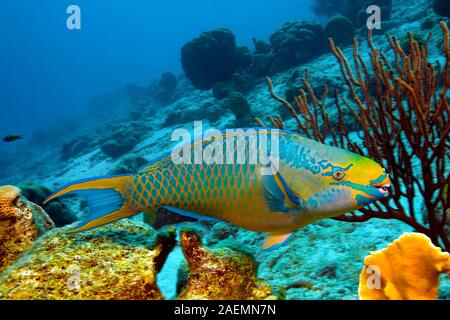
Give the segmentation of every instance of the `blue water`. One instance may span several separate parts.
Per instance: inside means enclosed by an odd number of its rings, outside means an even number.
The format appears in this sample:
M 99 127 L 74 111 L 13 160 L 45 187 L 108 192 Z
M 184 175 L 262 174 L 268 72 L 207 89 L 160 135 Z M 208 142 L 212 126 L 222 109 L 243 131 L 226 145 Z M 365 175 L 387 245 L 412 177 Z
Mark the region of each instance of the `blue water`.
M 221 27 L 228 27 L 236 34 L 238 44 L 251 46 L 252 37 L 265 39 L 287 20 L 307 19 L 310 15 L 310 0 L 247 0 L 238 2 L 227 0 L 137 0 L 133 1 L 105 0 L 45 0 L 41 1 L 3 0 L 0 4 L 0 106 L 1 110 L 0 135 L 19 134 L 30 135 L 33 131 L 46 128 L 62 121 L 82 119 L 93 96 L 111 92 L 129 83 L 148 83 L 162 72 L 169 71 L 177 74 L 181 72 L 180 59 L 180 49 L 182 45 L 202 32 Z M 81 30 L 70 31 L 66 28 L 67 8 L 71 4 L 77 4 L 81 10 Z M 13 147 L 2 144 L 0 151 L 6 152 Z

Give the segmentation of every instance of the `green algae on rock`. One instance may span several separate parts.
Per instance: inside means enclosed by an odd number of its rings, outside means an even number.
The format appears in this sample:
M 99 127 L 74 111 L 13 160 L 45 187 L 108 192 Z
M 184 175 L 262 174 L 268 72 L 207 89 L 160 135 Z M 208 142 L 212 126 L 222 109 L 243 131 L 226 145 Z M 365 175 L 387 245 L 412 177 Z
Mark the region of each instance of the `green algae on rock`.
M 142 223 L 126 219 L 94 230 L 75 234 L 65 233 L 71 226 L 53 230 L 47 233 L 36 241 L 35 245 L 28 251 L 0 277 L 0 299 L 126 299 L 159 300 L 163 299 L 156 282 L 156 277 L 159 266 L 164 262 L 157 258 L 161 255 L 167 257 L 167 251 L 173 248 L 173 241 L 164 241 L 172 237 L 160 236 L 151 228 Z
M 202 246 L 200 236 L 196 233 L 192 231 L 182 231 L 180 235 L 181 246 L 189 266 L 189 275 L 187 282 L 177 299 L 184 300 L 201 300 L 210 299 L 219 300 L 226 299 L 233 300 L 276 299 L 271 294 L 271 290 L 269 286 L 261 280 L 256 278 L 257 265 L 253 258 L 246 253 L 227 248 L 207 249 Z

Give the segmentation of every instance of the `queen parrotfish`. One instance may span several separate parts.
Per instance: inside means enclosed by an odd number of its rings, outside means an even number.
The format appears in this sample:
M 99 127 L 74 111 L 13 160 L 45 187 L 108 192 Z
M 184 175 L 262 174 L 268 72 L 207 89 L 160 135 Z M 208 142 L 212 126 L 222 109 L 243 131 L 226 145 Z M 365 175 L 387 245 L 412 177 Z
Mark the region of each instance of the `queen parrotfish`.
M 196 162 L 193 157 L 188 156 L 192 161 L 173 161 L 172 154 L 163 157 L 140 170 L 137 174 L 94 178 L 79 181 L 66 185 L 49 197 L 46 202 L 67 193 L 78 193 L 86 197 L 90 210 L 89 216 L 70 232 L 80 232 L 143 212 L 150 215 L 162 206 L 174 213 L 201 219 L 225 220 L 239 227 L 258 232 L 269 233 L 262 249 L 274 247 L 286 241 L 293 232 L 318 220 L 338 216 L 360 208 L 386 196 L 390 185 L 389 176 L 382 167 L 373 160 L 346 150 L 326 145 L 287 131 L 259 128 L 250 136 L 246 130 L 238 130 L 206 138 L 181 148 L 180 157 L 185 156 L 200 144 L 204 151 L 215 142 L 232 137 L 241 140 L 232 144 L 215 144 L 213 150 L 214 157 L 223 151 L 226 156 L 225 164 Z M 269 151 L 265 153 L 271 155 L 265 163 L 259 161 L 249 163 L 236 161 L 243 154 L 249 159 L 251 152 L 260 149 L 261 145 L 248 142 L 253 138 L 263 138 L 267 141 L 267 151 L 277 149 L 276 162 Z M 242 144 L 243 139 L 249 143 Z

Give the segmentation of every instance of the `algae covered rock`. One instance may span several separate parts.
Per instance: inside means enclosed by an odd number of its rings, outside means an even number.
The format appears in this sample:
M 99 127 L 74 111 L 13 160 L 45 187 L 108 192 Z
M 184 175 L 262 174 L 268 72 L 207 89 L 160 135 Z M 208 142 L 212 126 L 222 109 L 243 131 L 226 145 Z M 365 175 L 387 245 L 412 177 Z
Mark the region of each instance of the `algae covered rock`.
M 209 299 L 241 299 L 275 299 L 271 294 L 271 288 L 261 280 L 256 279 L 256 275 L 257 265 L 253 258 L 247 253 L 233 249 L 224 247 L 215 249 L 207 249 L 202 246 L 200 237 L 196 232 L 186 230 L 181 232 L 180 237 L 181 246 L 188 263 L 189 273 L 186 284 L 177 299 L 194 299 L 198 300 Z
M 25 254 L 0 277 L 0 299 L 163 299 L 156 283 L 156 276 L 168 254 L 175 244 L 174 235 L 169 234 L 157 236 L 156 232 L 145 224 L 126 219 L 121 221 L 94 229 L 90 231 L 74 234 L 64 233 L 68 228 L 56 229 L 48 232 L 37 240 L 34 246 Z
M 53 223 L 44 210 L 37 205 L 26 200 L 20 197 L 20 189 L 13 186 L 0 186 L 0 273 L 11 264 L 26 250 L 30 247 L 37 238 L 46 231 L 54 227 Z

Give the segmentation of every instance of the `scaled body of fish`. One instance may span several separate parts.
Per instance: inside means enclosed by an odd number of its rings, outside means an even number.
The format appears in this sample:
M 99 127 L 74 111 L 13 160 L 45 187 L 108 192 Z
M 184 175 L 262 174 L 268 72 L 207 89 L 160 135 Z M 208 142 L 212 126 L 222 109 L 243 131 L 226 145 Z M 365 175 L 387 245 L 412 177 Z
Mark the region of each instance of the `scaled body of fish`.
M 388 192 L 389 178 L 382 167 L 372 160 L 348 151 L 319 143 L 302 137 L 294 133 L 278 130 L 256 129 L 255 138 L 265 136 L 268 143 L 268 149 L 272 148 L 270 137 L 276 137 L 279 151 L 279 157 L 276 166 L 272 163 L 235 164 L 215 164 L 175 163 L 169 155 L 151 164 L 134 175 L 90 179 L 67 185 L 50 197 L 47 201 L 66 193 L 75 192 L 85 195 L 90 205 L 91 213 L 73 232 L 86 230 L 142 212 L 150 213 L 163 206 L 179 214 L 202 219 L 214 219 L 225 220 L 248 230 L 270 233 L 263 248 L 270 248 L 285 241 L 292 232 L 321 219 L 337 216 L 354 210 L 385 197 Z M 249 143 L 231 148 L 223 147 L 224 152 L 236 159 L 236 154 L 244 151 L 248 156 L 256 144 Z M 219 137 L 226 138 L 227 134 L 200 141 L 201 146 L 206 148 Z M 183 153 L 195 149 L 191 144 Z M 262 174 L 262 170 L 271 170 L 272 174 Z M 232 134 L 238 138 L 240 133 Z

